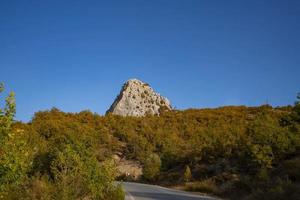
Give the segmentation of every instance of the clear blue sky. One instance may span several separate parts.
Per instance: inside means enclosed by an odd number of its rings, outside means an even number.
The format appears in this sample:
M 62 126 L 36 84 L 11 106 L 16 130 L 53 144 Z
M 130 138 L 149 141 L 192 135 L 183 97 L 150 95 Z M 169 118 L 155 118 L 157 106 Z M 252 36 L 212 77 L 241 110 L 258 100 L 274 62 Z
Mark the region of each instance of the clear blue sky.
M 191 108 L 216 107 L 226 105 L 244 105 L 253 106 L 268 103 L 274 106 L 293 104 L 300 89 L 300 0 L 271 0 L 267 1 L 259 0 L 237 1 L 227 0 L 202 0 L 130 0 L 126 1 L 74 0 L 23 1 L 3 0 L 0 4 L 0 81 L 4 82 L 7 89 L 16 93 L 18 120 L 28 121 L 36 111 L 48 109 L 55 107 L 68 112 L 77 112 L 87 109 L 103 115 L 118 93 L 124 81 L 131 78 L 136 78 L 146 81 L 157 91 L 170 99 L 173 105 L 180 109 Z M 5 95 L 1 95 L 2 102 Z

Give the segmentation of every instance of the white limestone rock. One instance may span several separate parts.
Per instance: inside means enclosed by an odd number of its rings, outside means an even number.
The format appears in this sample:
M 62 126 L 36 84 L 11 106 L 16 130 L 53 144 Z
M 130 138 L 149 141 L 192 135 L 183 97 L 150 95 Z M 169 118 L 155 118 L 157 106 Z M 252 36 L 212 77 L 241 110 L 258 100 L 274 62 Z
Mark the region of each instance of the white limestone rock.
M 111 106 L 106 113 L 110 113 L 123 116 L 144 116 L 149 114 L 152 115 L 158 115 L 162 112 L 172 110 L 172 106 L 170 105 L 170 101 L 166 98 L 155 92 L 148 84 L 141 81 L 137 79 L 129 79 L 123 86 L 119 94 Z

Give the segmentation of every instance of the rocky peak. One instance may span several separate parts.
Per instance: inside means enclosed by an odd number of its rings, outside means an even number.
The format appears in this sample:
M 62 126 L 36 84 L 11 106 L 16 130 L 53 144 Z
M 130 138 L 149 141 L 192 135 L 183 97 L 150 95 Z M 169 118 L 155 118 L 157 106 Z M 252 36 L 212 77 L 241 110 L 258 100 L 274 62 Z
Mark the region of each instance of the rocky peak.
M 119 94 L 107 112 L 108 113 L 112 113 L 117 115 L 126 116 L 144 116 L 148 114 L 155 115 L 159 115 L 162 111 L 171 110 L 172 108 L 168 99 L 155 92 L 150 86 L 150 85 L 141 81 L 137 79 L 129 79 L 123 86 Z

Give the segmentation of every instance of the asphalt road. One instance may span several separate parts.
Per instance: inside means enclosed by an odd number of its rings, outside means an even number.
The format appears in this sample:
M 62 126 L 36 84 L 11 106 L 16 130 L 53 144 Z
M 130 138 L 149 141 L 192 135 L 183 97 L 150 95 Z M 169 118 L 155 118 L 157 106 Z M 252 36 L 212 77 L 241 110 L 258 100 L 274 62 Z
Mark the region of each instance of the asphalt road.
M 171 189 L 153 185 L 142 184 L 136 183 L 126 182 L 122 182 L 123 186 L 126 193 L 126 195 L 125 200 L 215 200 L 215 198 L 204 196 L 194 194 L 182 191 Z

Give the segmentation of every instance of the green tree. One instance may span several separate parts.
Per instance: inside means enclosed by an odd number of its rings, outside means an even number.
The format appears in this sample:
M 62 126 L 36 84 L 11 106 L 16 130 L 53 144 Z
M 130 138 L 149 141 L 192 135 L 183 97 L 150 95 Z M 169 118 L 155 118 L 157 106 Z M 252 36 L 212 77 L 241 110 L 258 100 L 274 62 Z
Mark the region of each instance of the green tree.
M 51 172 L 54 177 L 54 182 L 56 190 L 54 197 L 56 199 L 68 200 L 69 199 L 82 199 L 86 198 L 98 200 L 99 199 L 112 200 L 116 199 L 115 195 L 116 192 L 120 193 L 119 186 L 114 184 L 113 182 L 116 176 L 116 172 L 115 167 L 113 162 L 109 160 L 99 163 L 96 158 L 92 153 L 91 149 L 86 149 L 83 144 L 66 144 L 61 150 L 57 150 L 55 157 L 51 165 Z
M 27 147 L 27 137 L 24 135 L 22 130 L 12 131 L 11 128 L 15 114 L 16 108 L 14 94 L 15 93 L 11 92 L 6 99 L 6 103 L 4 109 L 0 109 L 0 150 L 1 154 L 0 161 L 0 192 L 4 191 L 10 186 L 19 184 L 26 174 L 27 169 L 28 170 L 30 163 L 29 154 L 30 156 L 29 150 Z M 4 88 L 3 84 L 0 84 L 0 92 L 3 92 Z
M 297 101 L 295 103 L 293 110 L 293 120 L 298 123 L 300 123 L 300 93 L 298 93 L 297 97 Z
M 160 157 L 156 153 L 152 153 L 146 158 L 145 159 L 143 165 L 144 163 L 143 170 L 143 176 L 146 180 L 150 181 L 154 181 L 159 174 L 160 172 L 161 165 L 161 161 Z
M 1 109 L 0 107 L 0 144 L 2 143 L 6 136 L 8 136 L 11 125 L 13 123 L 13 119 L 15 115 L 16 110 L 16 106 L 15 101 L 14 94 L 12 91 L 7 97 L 5 101 L 6 101 L 6 103 L 4 109 Z M 4 86 L 3 83 L 0 83 L 0 92 L 1 94 L 4 90 Z
M 187 165 L 185 168 L 184 175 L 183 173 L 183 178 L 184 182 L 189 182 L 191 180 L 192 176 L 191 171 L 189 166 Z

